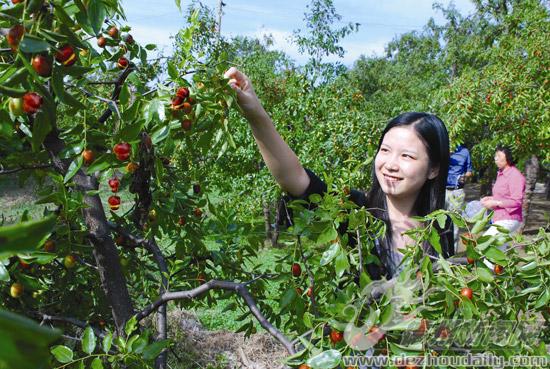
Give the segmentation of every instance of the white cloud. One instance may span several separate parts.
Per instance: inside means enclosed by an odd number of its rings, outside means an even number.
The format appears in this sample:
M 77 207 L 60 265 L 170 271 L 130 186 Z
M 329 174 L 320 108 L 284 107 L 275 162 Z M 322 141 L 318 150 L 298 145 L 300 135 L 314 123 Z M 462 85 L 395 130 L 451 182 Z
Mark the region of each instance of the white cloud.
M 387 41 L 383 39 L 379 40 L 363 42 L 351 41 L 342 40 L 341 45 L 346 51 L 344 57 L 340 58 L 336 56 L 332 56 L 325 59 L 328 62 L 334 62 L 338 61 L 346 65 L 351 66 L 361 55 L 370 56 L 374 55 L 379 56 L 383 55 Z M 274 42 L 273 46 L 271 46 L 271 50 L 281 50 L 297 62 L 301 64 L 307 62 L 307 56 L 300 54 L 299 50 L 297 45 L 291 41 L 293 36 L 292 32 L 263 27 L 255 31 L 244 35 L 246 36 L 261 39 L 267 36 L 271 36 Z

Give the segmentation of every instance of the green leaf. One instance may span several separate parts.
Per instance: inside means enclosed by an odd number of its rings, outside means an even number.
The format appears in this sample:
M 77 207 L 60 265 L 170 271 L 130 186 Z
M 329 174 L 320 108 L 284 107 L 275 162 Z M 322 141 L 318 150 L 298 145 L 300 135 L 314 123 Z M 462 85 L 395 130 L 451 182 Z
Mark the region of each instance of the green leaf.
M 523 272 L 535 269 L 538 265 L 538 262 L 535 260 L 521 266 L 517 267 L 518 271 Z
M 145 335 L 141 335 L 143 336 L 137 336 L 135 340 L 131 345 L 132 352 L 136 353 L 140 353 L 144 350 L 147 345 L 148 341 L 148 337 Z
M 137 121 L 136 123 L 130 124 L 124 127 L 116 136 L 116 140 L 119 141 L 125 141 L 127 142 L 135 140 L 143 128 L 143 121 Z
M 152 133 L 151 137 L 153 144 L 157 144 L 167 138 L 170 131 L 168 124 L 155 131 Z
M 336 350 L 329 350 L 321 353 L 309 359 L 306 363 L 313 369 L 329 369 L 334 368 L 340 363 L 341 359 L 341 355 L 340 351 Z
M 30 369 L 43 368 L 45 363 L 50 360 L 49 346 L 61 336 L 61 331 L 48 328 L 40 325 L 28 318 L 6 311 L 0 310 L 0 365 L 4 368 Z
M 130 122 L 132 122 L 137 119 L 137 118 L 141 111 L 140 112 L 141 105 L 140 100 L 135 100 L 133 104 L 125 110 L 123 111 L 121 116 L 123 121 Z M 143 125 L 144 121 L 140 120 L 140 124 Z
M 33 127 L 32 136 L 32 141 L 31 141 L 33 152 L 38 152 L 44 140 L 47 135 L 51 130 L 51 125 L 49 115 L 43 110 L 38 112 L 35 116 Z
M 341 252 L 337 254 L 335 266 L 336 274 L 340 278 L 348 268 L 349 270 L 349 264 L 347 255 L 345 251 L 341 249 Z
M 307 328 L 313 328 L 313 322 L 315 318 L 314 315 L 308 312 L 305 312 L 303 316 L 303 320 L 304 324 Z
M 104 368 L 101 360 L 99 357 L 95 357 L 91 364 L 91 369 L 102 369 Z
M 320 261 L 320 265 L 323 266 L 328 264 L 335 258 L 337 254 L 340 249 L 340 246 L 338 242 L 335 242 L 323 253 Z
M 96 344 L 96 338 L 92 329 L 89 325 L 88 325 L 84 331 L 82 338 L 82 349 L 84 353 L 90 354 L 95 350 Z
M 80 154 L 76 159 L 72 161 L 70 165 L 64 178 L 64 183 L 66 183 L 71 180 L 81 167 L 83 162 L 83 158 Z
M 361 210 L 362 211 L 357 211 L 350 214 L 349 219 L 349 228 L 352 229 L 357 229 L 357 228 L 366 224 L 366 214 L 365 212 Z
M 62 345 L 57 345 L 52 348 L 51 352 L 57 360 L 61 363 L 68 363 L 72 361 L 73 359 L 73 352 L 69 347 Z
M 111 348 L 113 339 L 112 332 L 108 332 L 103 339 L 102 345 L 103 351 L 108 354 Z
M 68 37 L 62 34 L 52 31 L 45 29 L 38 29 L 38 34 L 48 41 L 50 42 L 57 43 L 65 44 L 68 43 Z
M 77 65 L 67 66 L 60 65 L 56 65 L 57 69 L 59 70 L 60 74 L 64 76 L 68 75 L 76 77 L 80 77 L 87 73 L 92 72 L 94 69 L 90 67 L 86 67 Z
M 483 252 L 488 247 L 495 242 L 496 238 L 495 236 L 483 235 L 477 241 L 476 249 Z
M 488 217 L 486 217 L 476 222 L 473 227 L 471 231 L 471 233 L 475 234 L 479 233 L 485 228 L 488 223 L 490 218 Z
M 491 272 L 486 269 L 482 267 L 478 267 L 480 268 L 477 268 L 477 273 L 478 279 L 484 282 L 490 283 L 491 282 L 495 279 L 494 278 Z
M 436 219 L 439 227 L 439 228 L 444 230 L 447 217 L 445 214 L 439 214 Z
M 33 251 L 44 243 L 53 229 L 56 219 L 53 215 L 37 221 L 24 222 L 8 226 L 0 227 L 0 258 L 8 257 L 19 253 L 23 253 L 27 251 Z
M 443 269 L 447 275 L 451 276 L 455 275 L 450 267 L 450 263 L 449 265 L 448 261 L 441 257 L 440 257 L 437 262 Z
M 497 248 L 493 246 L 489 247 L 483 251 L 483 254 L 491 261 L 498 264 L 505 265 L 507 262 L 507 257 L 504 253 L 504 252 Z
M 451 213 L 450 215 L 452 222 L 456 225 L 461 228 L 463 228 L 467 225 L 466 224 L 462 218 L 456 215 Z
M 434 248 L 439 255 L 442 255 L 442 250 L 440 242 L 440 237 L 436 229 L 432 227 L 428 240 L 429 242 Z
M 5 87 L 7 86 L 0 85 L 0 92 L 2 95 L 6 95 L 12 97 L 19 97 L 23 96 L 26 92 L 26 90 L 25 89 L 17 88 Z
M 324 229 L 318 237 L 316 242 L 318 245 L 325 244 L 334 240 L 337 238 L 338 234 L 331 221 L 328 226 Z
M 137 327 L 137 321 L 136 316 L 132 316 L 126 323 L 125 326 L 125 332 L 128 338 L 131 334 L 131 333 L 135 331 Z
M 62 5 L 55 2 L 51 3 L 54 5 L 56 18 L 69 27 L 73 27 L 74 26 L 74 22 L 66 12 Z
M 103 1 L 89 1 L 87 10 L 88 14 L 88 20 L 91 27 L 95 35 L 98 35 L 101 31 L 102 26 L 104 21 L 107 14 L 107 10 L 106 9 Z
M 468 319 L 466 320 L 472 319 L 473 314 L 474 306 L 470 300 L 466 299 L 464 299 L 460 304 L 460 308 L 459 308 L 465 319 Z
M 57 65 L 53 67 L 52 79 L 51 79 L 53 90 L 59 99 L 59 100 L 63 101 L 63 96 L 65 93 L 65 87 L 63 84 L 63 74 L 60 73 L 59 68 Z
M 168 62 L 168 73 L 171 79 L 176 80 L 178 77 L 178 73 L 176 68 L 173 62 L 171 60 L 169 61 Z M 146 47 L 147 49 L 147 46 Z
M 164 349 L 168 347 L 170 343 L 170 340 L 166 339 L 167 340 L 162 340 L 155 342 L 148 346 L 143 350 L 143 358 L 146 360 L 151 360 L 157 357 L 162 351 Z
M 294 288 L 293 287 L 289 287 L 291 288 L 288 288 L 281 299 L 280 306 L 281 309 L 283 309 L 291 303 L 297 296 L 297 294 Z
M 68 70 L 67 68 L 56 66 L 54 68 L 51 81 L 55 93 L 59 99 L 63 103 L 74 107 L 83 110 L 87 107 L 83 104 L 71 94 L 67 92 L 66 87 L 64 83 L 64 76 L 63 71 Z
M 39 251 L 36 251 L 31 254 L 33 258 L 33 262 L 40 265 L 44 265 L 48 264 L 58 256 L 56 255 L 58 254 Z
M 550 288 L 546 288 L 542 294 L 540 295 L 535 304 L 534 307 L 536 309 L 540 308 L 546 305 L 550 300 Z
M 121 91 L 119 96 L 119 100 L 120 104 L 125 105 L 129 102 L 130 96 L 130 91 L 126 82 L 122 86 Z
M 24 53 L 39 53 L 44 51 L 48 51 L 50 48 L 50 44 L 47 42 L 35 36 L 28 34 L 27 33 L 21 41 L 19 45 L 19 50 Z
M 165 110 L 164 101 L 157 99 L 152 99 L 144 108 L 144 112 L 145 124 L 147 124 L 153 120 L 162 121 L 166 118 L 165 114 Z
M 194 106 L 195 119 L 198 120 L 201 116 L 202 110 L 202 104 L 198 103 Z
M 86 106 L 79 100 L 71 94 L 66 91 L 65 92 L 63 96 L 64 100 L 64 103 L 68 105 L 81 110 L 85 110 Z

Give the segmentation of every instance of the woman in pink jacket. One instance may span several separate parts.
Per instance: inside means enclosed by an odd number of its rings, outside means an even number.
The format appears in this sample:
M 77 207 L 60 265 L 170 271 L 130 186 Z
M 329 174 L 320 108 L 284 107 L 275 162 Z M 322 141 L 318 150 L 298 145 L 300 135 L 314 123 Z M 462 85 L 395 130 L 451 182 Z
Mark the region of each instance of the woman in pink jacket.
M 507 229 L 512 233 L 516 232 L 519 228 L 523 220 L 522 210 L 522 206 L 525 190 L 525 178 L 519 170 L 514 165 L 512 154 L 509 148 L 501 146 L 497 146 L 494 158 L 496 164 L 498 168 L 497 177 L 492 189 L 492 196 L 485 197 L 481 199 L 481 203 L 485 208 L 494 210 L 493 223 Z M 498 231 L 496 227 L 492 227 L 484 234 L 489 235 L 495 235 Z

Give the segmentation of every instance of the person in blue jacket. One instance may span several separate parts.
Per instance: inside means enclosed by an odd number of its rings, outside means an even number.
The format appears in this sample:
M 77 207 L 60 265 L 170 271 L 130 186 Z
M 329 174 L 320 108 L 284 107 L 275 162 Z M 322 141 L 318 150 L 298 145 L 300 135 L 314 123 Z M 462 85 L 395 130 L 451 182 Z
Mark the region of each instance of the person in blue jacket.
M 446 206 L 448 210 L 453 210 L 462 211 L 465 199 L 464 186 L 468 178 L 470 178 L 473 174 L 472 164 L 469 150 L 461 144 L 450 154 L 449 168 L 447 177 L 446 192 Z M 457 251 L 458 239 L 458 228 L 455 224 L 453 232 L 455 244 L 455 252 Z

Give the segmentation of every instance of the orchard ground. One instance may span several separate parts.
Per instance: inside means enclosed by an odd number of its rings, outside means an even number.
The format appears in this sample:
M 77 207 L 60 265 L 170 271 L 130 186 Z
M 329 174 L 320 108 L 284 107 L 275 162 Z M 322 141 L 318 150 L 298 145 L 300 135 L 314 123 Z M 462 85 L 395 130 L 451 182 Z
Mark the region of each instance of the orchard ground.
M 233 299 L 221 301 L 212 308 L 205 307 L 194 311 L 183 311 L 173 307 L 169 313 L 170 336 L 175 342 L 174 353 L 171 364 L 173 368 L 187 368 L 189 364 L 203 368 L 283 368 L 281 362 L 286 355 L 284 348 L 257 325 L 258 333 L 246 339 L 243 333 L 233 333 L 241 323 L 236 321 L 241 312 L 225 310 Z M 6 224 L 18 222 L 24 212 L 28 211 L 29 216 L 35 218 L 40 217 L 44 210 L 44 205 L 36 205 L 38 186 L 30 180 L 23 187 L 18 184 L 15 177 L 3 176 L 0 179 L 0 221 Z M 546 200 L 545 184 L 538 183 L 532 198 L 530 213 L 523 233 L 528 236 L 536 233 L 539 228 L 547 226 L 550 214 L 550 201 Z M 283 249 L 265 248 L 259 255 L 262 264 L 274 263 L 279 254 L 284 253 Z M 466 201 L 479 199 L 479 184 L 468 184 L 465 189 Z M 110 193 L 106 183 L 101 189 L 101 197 L 105 203 Z M 124 204 L 125 200 L 130 200 L 131 196 L 127 191 L 121 190 L 120 195 Z M 269 303 L 277 304 L 278 300 L 276 296 L 271 296 Z

